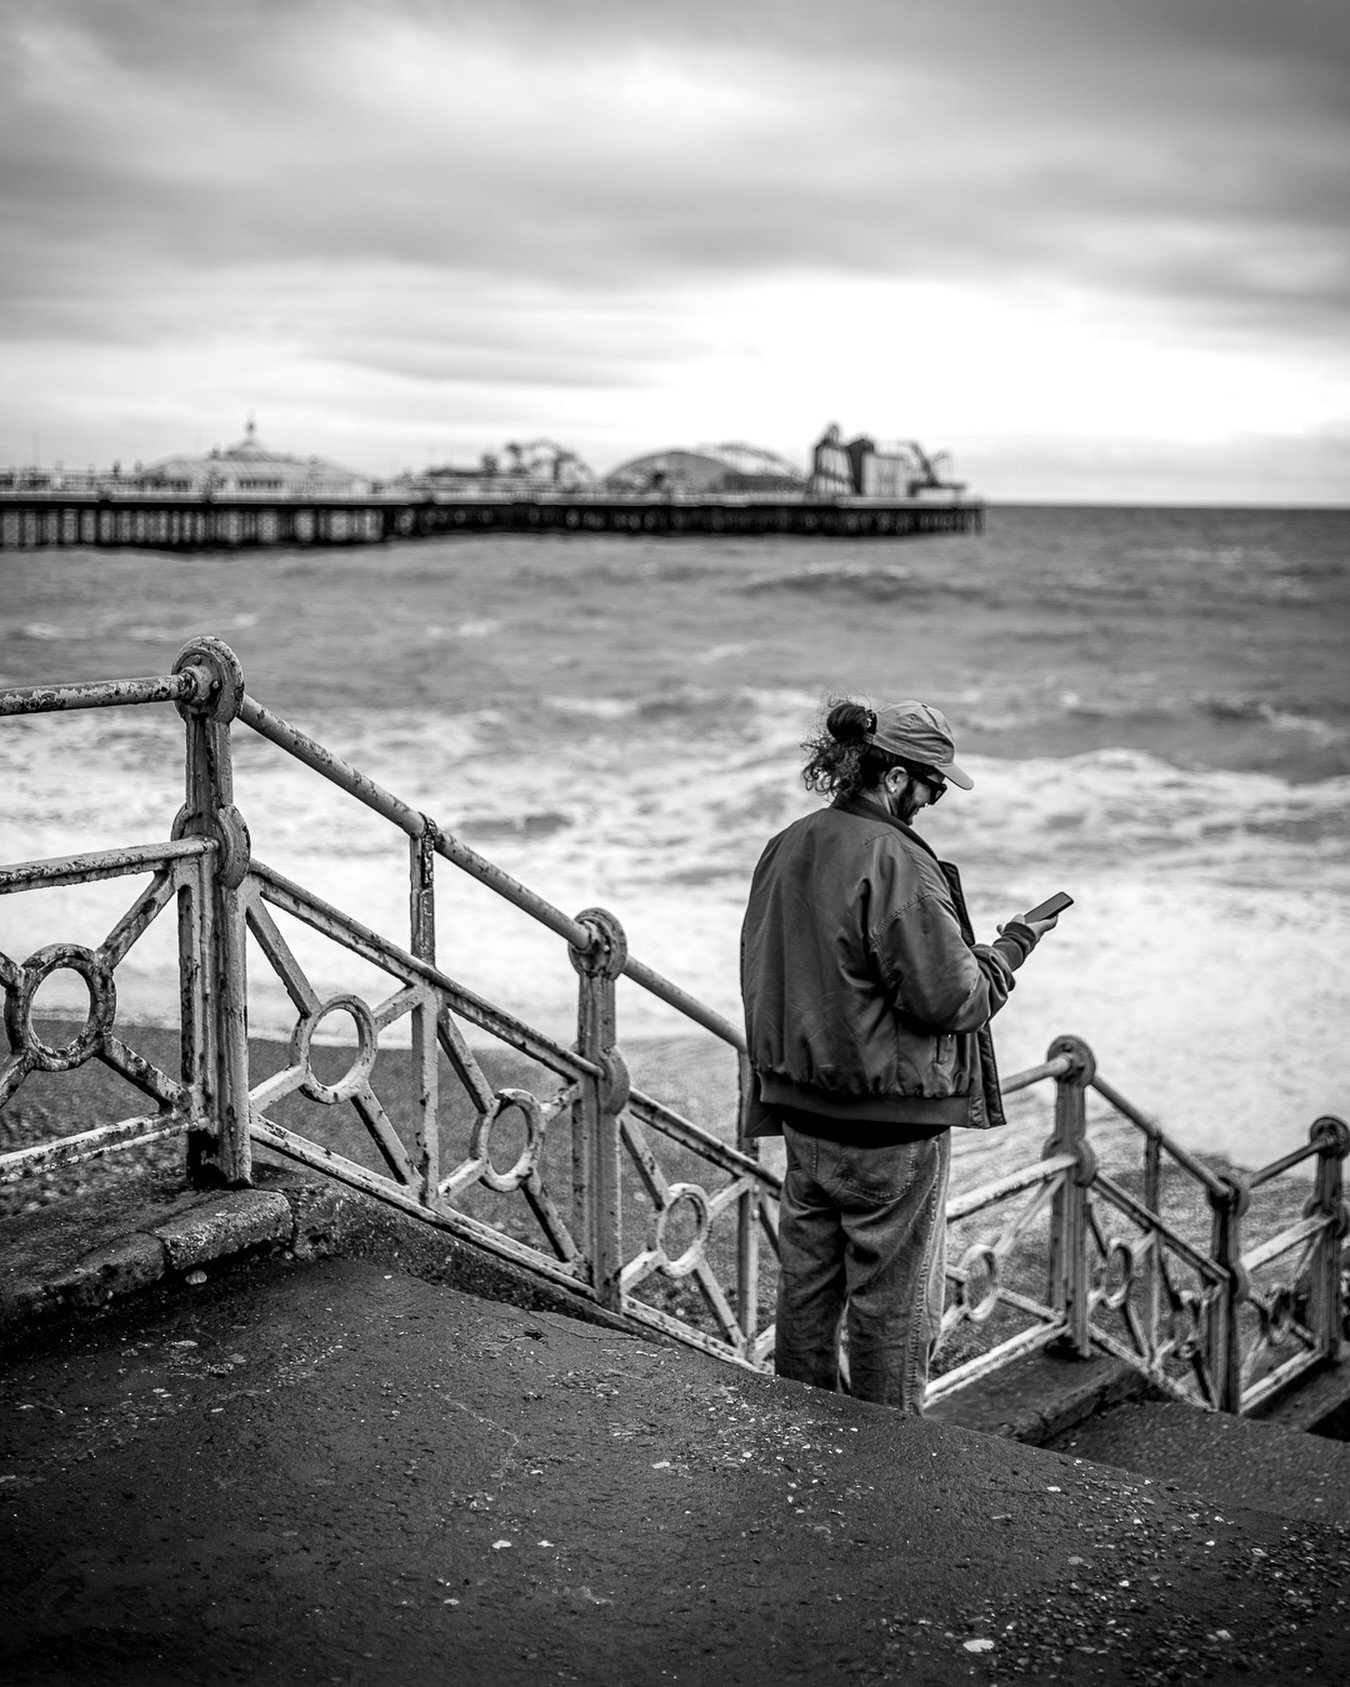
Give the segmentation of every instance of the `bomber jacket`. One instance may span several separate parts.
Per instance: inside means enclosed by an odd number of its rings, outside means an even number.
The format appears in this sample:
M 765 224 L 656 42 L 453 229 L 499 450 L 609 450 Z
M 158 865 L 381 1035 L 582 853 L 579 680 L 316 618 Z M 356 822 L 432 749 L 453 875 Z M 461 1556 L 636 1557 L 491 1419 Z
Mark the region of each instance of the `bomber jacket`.
M 987 1128 L 1005 1123 L 989 1022 L 1014 988 L 1014 972 L 1037 941 L 1029 926 L 1013 920 L 993 945 L 976 944 L 956 867 L 940 860 L 918 833 L 864 797 L 836 802 L 795 822 L 768 842 L 756 869 L 741 935 L 741 971 L 750 1063 L 757 1080 L 758 1101 L 748 1122 L 749 1134 L 777 1134 L 776 1108 L 791 1108 L 866 1127 L 866 1122 L 938 1129 L 953 1125 Z

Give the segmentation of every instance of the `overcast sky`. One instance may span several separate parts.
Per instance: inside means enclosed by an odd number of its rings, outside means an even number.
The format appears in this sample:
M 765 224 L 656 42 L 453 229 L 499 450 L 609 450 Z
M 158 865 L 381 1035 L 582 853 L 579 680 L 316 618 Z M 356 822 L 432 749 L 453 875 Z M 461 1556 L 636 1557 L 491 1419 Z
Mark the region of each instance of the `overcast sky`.
M 638 450 L 743 438 L 801 459 L 825 423 L 954 450 L 957 467 L 989 496 L 1350 503 L 1350 5 L 1338 0 L 683 0 L 0 0 L 0 341 L 0 461 L 129 462 L 233 441 L 251 412 L 268 444 L 384 473 L 544 435 L 572 445 L 601 472 Z

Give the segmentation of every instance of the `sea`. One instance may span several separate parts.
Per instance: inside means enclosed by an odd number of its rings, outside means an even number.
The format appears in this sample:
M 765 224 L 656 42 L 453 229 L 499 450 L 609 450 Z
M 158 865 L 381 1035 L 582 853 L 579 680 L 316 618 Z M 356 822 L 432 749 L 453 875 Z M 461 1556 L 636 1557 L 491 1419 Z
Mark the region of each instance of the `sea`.
M 1004 1073 L 1037 1063 L 1058 1034 L 1085 1037 L 1104 1076 L 1191 1148 L 1254 1166 L 1300 1144 L 1320 1113 L 1350 1113 L 1350 510 L 991 507 L 983 533 L 898 540 L 486 536 L 334 549 L 198 554 L 68 549 L 0 553 L 0 684 L 17 686 L 167 672 L 185 640 L 209 632 L 236 650 L 252 694 L 570 914 L 601 905 L 619 916 L 634 955 L 736 1021 L 738 933 L 749 876 L 766 838 L 820 801 L 801 786 L 802 745 L 832 697 L 931 701 L 950 717 L 974 790 L 953 790 L 918 822 L 939 854 L 960 864 L 979 936 L 1058 889 L 1076 900 L 1026 964 L 995 1028 Z M 182 798 L 182 726 L 171 707 L 157 706 L 0 720 L 0 860 L 13 861 L 164 839 Z M 235 787 L 258 857 L 374 927 L 407 940 L 407 846 L 401 833 L 246 729 L 235 729 Z M 576 981 L 560 939 L 442 862 L 438 882 L 439 955 L 445 969 L 491 1001 L 567 1041 L 574 1032 Z M 0 950 L 17 960 L 56 941 L 98 943 L 137 889 L 117 881 L 0 898 Z M 122 1017 L 168 1024 L 176 1008 L 173 931 L 161 919 L 118 968 Z M 300 932 L 294 941 L 320 992 L 379 989 L 367 970 L 327 940 Z M 681 1037 L 689 1023 L 625 979 L 619 990 L 619 1042 Z M 250 981 L 252 1029 L 286 1035 L 295 1017 L 281 984 L 255 953 Z M 72 972 L 56 972 L 39 993 L 43 1011 L 84 1013 L 84 988 Z

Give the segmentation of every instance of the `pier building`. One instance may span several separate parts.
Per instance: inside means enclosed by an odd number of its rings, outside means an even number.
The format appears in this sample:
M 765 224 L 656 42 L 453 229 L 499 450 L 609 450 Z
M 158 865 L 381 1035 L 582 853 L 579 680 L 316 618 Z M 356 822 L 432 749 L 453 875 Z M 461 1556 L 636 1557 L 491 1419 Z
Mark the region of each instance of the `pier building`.
M 835 426 L 815 445 L 810 476 L 771 451 L 743 443 L 671 449 L 633 458 L 599 481 L 575 453 L 546 439 L 511 445 L 470 470 L 444 466 L 382 482 L 317 456 L 297 457 L 264 446 L 251 419 L 242 440 L 224 450 L 170 457 L 132 471 L 73 473 L 14 470 L 0 473 L 0 550 L 68 546 L 186 549 L 347 544 L 495 532 L 836 537 L 896 537 L 981 530 L 984 506 L 939 472 L 940 457 L 928 458 L 917 444 L 879 448 L 868 435 L 844 442 Z

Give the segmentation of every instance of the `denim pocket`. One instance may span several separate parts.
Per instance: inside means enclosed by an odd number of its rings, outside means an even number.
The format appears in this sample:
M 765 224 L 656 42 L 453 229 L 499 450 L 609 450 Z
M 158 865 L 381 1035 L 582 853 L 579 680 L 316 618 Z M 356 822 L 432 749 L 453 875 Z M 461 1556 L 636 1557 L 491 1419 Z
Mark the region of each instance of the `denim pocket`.
M 820 1183 L 832 1192 L 869 1205 L 883 1205 L 898 1199 L 914 1181 L 918 1152 L 928 1144 L 906 1143 L 873 1147 L 829 1143 L 829 1156 L 822 1152 L 817 1176 Z

